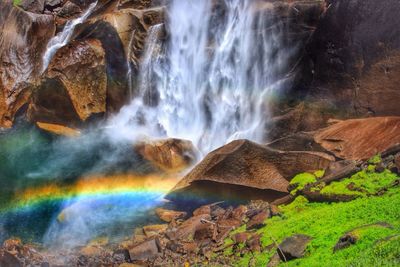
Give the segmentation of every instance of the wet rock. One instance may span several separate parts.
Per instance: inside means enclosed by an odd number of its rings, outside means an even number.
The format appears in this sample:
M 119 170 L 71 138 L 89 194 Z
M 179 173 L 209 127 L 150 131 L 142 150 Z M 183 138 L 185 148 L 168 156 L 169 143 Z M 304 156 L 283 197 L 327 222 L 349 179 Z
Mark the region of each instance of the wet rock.
M 351 234 L 345 234 L 344 236 L 340 237 L 339 241 L 338 241 L 334 247 L 334 252 L 335 252 L 342 249 L 346 248 L 356 243 L 358 238 L 350 233 Z
M 270 212 L 263 210 L 251 218 L 247 224 L 246 227 L 247 230 L 258 229 L 264 226 L 265 224 L 265 220 L 270 217 Z
M 70 1 L 67 1 L 63 6 L 59 12 L 58 11 L 57 15 L 64 18 L 68 18 L 72 17 L 81 13 L 82 11 L 80 7 L 74 3 Z
M 87 257 L 92 257 L 102 255 L 100 254 L 104 251 L 103 250 L 102 248 L 97 246 L 92 246 L 90 245 L 85 247 L 80 250 L 80 254 Z
M 209 195 L 209 199 L 219 200 L 226 196 L 228 199 L 234 195 L 233 189 L 236 185 L 238 191 L 241 191 L 241 197 L 255 197 L 262 195 L 268 200 L 274 200 L 287 194 L 288 181 L 297 173 L 312 170 L 323 169 L 329 166 L 330 162 L 334 161 L 333 157 L 317 152 L 286 152 L 273 150 L 264 146 L 256 144 L 247 140 L 236 140 L 210 153 L 188 174 L 183 178 L 167 196 L 168 199 L 177 200 L 180 196 L 183 199 L 190 195 L 199 194 Z M 253 192 L 252 196 L 246 196 L 246 188 L 249 192 Z M 260 190 L 259 195 L 257 189 Z
M 35 124 L 41 129 L 52 134 L 64 136 L 69 137 L 76 137 L 80 136 L 81 132 L 79 130 L 67 127 L 61 125 L 38 122 Z
M 400 129 L 398 126 L 400 123 L 400 117 L 375 117 L 377 118 L 357 119 L 348 120 L 340 122 L 320 131 L 315 135 L 315 139 L 319 144 L 339 158 L 351 160 L 365 160 L 384 151 L 394 145 L 400 142 Z
M 168 226 L 167 224 L 160 224 L 158 225 L 148 225 L 143 227 L 144 234 L 148 237 L 150 237 L 158 235 L 165 232 L 167 230 Z
M 186 168 L 195 161 L 196 157 L 196 150 L 191 142 L 186 140 L 174 139 L 165 139 L 167 140 L 150 141 L 135 145 L 135 150 L 143 156 L 147 160 L 151 162 L 156 166 L 164 170 L 171 171 L 179 171 Z
M 0 266 L 9 267 L 21 267 L 23 266 L 21 262 L 12 254 L 6 251 L 0 251 Z
M 312 133 L 302 132 L 298 132 L 300 133 L 295 133 L 285 137 L 277 139 L 265 145 L 271 148 L 284 151 L 307 151 L 326 152 L 326 150 L 319 144 L 315 142 L 314 137 Z
M 19 111 L 23 111 L 28 103 L 35 84 L 39 82 L 41 71 L 42 56 L 45 52 L 48 41 L 53 37 L 55 30 L 54 20 L 53 16 L 38 14 L 27 12 L 20 8 L 15 7 L 12 1 L 0 1 L 0 37 L 0 60 L 1 64 L 0 73 L 0 127 L 11 127 L 15 116 Z
M 164 209 L 162 208 L 157 208 L 155 211 L 158 217 L 162 220 L 169 223 L 170 222 L 175 220 L 182 219 L 185 217 L 186 217 L 187 213 L 185 212 L 176 211 Z
M 143 242 L 130 249 L 129 252 L 131 260 L 150 260 L 155 258 L 159 256 L 161 252 L 161 248 L 159 247 L 158 240 L 156 237 L 155 239 L 151 239 Z
M 34 13 L 43 13 L 44 9 L 44 0 L 23 0 L 20 4 L 20 6 L 25 10 Z
M 75 41 L 59 49 L 53 58 L 48 68 L 45 80 L 34 95 L 28 112 L 31 120 L 52 123 L 58 123 L 64 125 L 78 125 L 92 116 L 106 112 L 106 102 L 107 80 L 105 60 L 105 53 L 99 41 L 94 40 Z

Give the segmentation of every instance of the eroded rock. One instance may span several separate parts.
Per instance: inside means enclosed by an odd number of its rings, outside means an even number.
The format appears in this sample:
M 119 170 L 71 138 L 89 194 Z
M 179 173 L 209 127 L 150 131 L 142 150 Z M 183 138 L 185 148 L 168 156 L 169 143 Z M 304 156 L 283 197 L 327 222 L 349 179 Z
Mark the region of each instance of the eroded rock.
M 374 117 L 376 118 L 356 119 L 348 120 L 340 122 L 319 131 L 315 136 L 316 142 L 339 158 L 351 160 L 366 160 L 377 154 L 382 152 L 400 142 L 400 117 Z
M 210 193 L 215 188 L 215 198 L 221 198 L 225 195 L 223 192 L 228 190 L 227 197 L 234 195 L 234 191 L 228 186 L 241 186 L 241 197 L 248 197 L 246 194 L 246 187 L 249 191 L 253 190 L 254 195 L 249 197 L 258 197 L 257 190 L 269 190 L 271 195 L 263 194 L 270 201 L 278 198 L 284 196 L 287 192 L 288 181 L 297 173 L 313 170 L 324 169 L 335 159 L 323 153 L 315 152 L 286 152 L 274 150 L 264 146 L 245 140 L 236 140 L 210 153 L 188 174 L 179 182 L 167 197 L 171 199 L 177 199 L 180 194 L 182 198 L 198 195 L 200 189 Z M 219 183 L 221 186 L 216 189 Z

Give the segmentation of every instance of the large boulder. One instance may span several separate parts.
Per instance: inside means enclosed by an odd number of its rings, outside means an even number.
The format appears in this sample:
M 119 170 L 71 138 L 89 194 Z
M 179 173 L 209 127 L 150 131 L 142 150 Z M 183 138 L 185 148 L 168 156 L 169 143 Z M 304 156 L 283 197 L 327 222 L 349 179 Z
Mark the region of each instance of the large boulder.
M 347 120 L 335 124 L 319 131 L 315 136 L 315 141 L 339 158 L 351 160 L 364 160 L 370 158 L 375 155 L 382 152 L 396 144 L 400 143 L 400 117 L 374 117 L 376 118 L 358 119 Z
M 53 16 L 30 13 L 14 6 L 12 0 L 0 1 L 0 60 L 1 64 L 0 71 L 0 127 L 11 127 L 15 116 L 20 109 L 28 103 L 33 88 L 32 84 L 38 82 L 41 70 L 42 56 L 44 53 L 48 42 L 54 34 L 55 28 Z
M 199 195 L 204 189 L 206 194 L 214 192 L 216 198 L 223 198 L 225 192 L 228 199 L 234 197 L 235 192 L 244 197 L 263 199 L 270 201 L 274 200 L 287 194 L 287 188 L 290 180 L 298 173 L 327 168 L 334 158 L 326 154 L 318 152 L 285 152 L 272 149 L 262 145 L 257 144 L 247 140 L 236 140 L 210 153 L 189 173 L 179 182 L 167 197 L 171 199 L 182 198 Z
M 105 58 L 105 53 L 99 40 L 89 39 L 84 41 L 74 41 L 58 50 L 51 62 L 41 86 L 36 90 L 29 108 L 29 113 L 31 120 L 52 123 L 63 123 L 69 125 L 76 125 L 87 120 L 91 116 L 104 113 L 106 110 L 106 98 L 107 82 Z

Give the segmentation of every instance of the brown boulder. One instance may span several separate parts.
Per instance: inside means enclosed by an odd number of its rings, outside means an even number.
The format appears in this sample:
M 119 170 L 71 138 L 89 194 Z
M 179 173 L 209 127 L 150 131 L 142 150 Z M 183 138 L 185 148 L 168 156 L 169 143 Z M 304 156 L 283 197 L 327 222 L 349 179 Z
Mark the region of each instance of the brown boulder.
M 164 209 L 162 208 L 157 208 L 155 211 L 158 217 L 165 222 L 171 222 L 175 220 L 182 219 L 185 217 L 186 217 L 187 213 L 185 212 L 176 211 Z
M 167 198 L 174 199 L 180 196 L 185 197 L 198 194 L 196 187 L 203 183 L 204 190 L 210 192 L 215 188 L 216 198 L 224 196 L 223 191 L 230 189 L 230 186 L 239 186 L 242 193 L 240 197 L 247 197 L 243 193 L 248 189 L 254 193 L 258 190 L 267 190 L 272 191 L 268 200 L 273 200 L 286 194 L 287 192 L 288 181 L 297 173 L 327 168 L 334 158 L 325 154 L 317 152 L 286 152 L 274 150 L 247 140 L 236 140 L 210 153 L 188 174 L 177 184 Z M 216 188 L 215 184 L 221 184 L 220 188 Z M 250 197 L 258 197 L 257 193 Z M 232 195 L 232 190 L 226 195 Z
M 52 123 L 62 123 L 75 125 L 85 121 L 92 115 L 104 113 L 106 110 L 106 100 L 107 80 L 105 60 L 105 53 L 99 40 L 86 40 L 84 41 L 74 41 L 58 50 L 51 62 L 42 85 L 38 89 L 29 108 L 29 113 L 31 120 Z M 58 85 L 58 89 L 48 85 L 50 84 Z M 57 92 L 64 92 L 63 96 Z
M 0 1 L 0 60 L 1 64 L 0 73 L 0 127 L 11 127 L 17 112 L 28 103 L 34 84 L 38 82 L 41 70 L 42 56 L 46 49 L 47 44 L 54 34 L 55 30 L 54 20 L 53 16 L 37 14 L 28 12 L 14 6 L 12 1 Z
M 366 160 L 377 154 L 382 152 L 394 145 L 400 142 L 400 117 L 374 117 L 376 118 L 356 119 L 348 120 L 340 122 L 319 131 L 315 136 L 316 142 L 339 158 L 355 160 Z
M 196 150 L 192 143 L 189 141 L 171 138 L 171 139 L 153 141 L 145 142 L 135 145 L 135 150 L 145 158 L 156 166 L 164 170 L 169 171 L 178 171 L 182 170 L 186 168 L 195 161 L 196 157 Z
M 159 256 L 161 252 L 161 250 L 158 239 L 154 238 L 156 239 L 151 239 L 143 242 L 135 246 L 129 250 L 130 257 L 132 261 L 139 260 L 150 260 L 155 258 Z

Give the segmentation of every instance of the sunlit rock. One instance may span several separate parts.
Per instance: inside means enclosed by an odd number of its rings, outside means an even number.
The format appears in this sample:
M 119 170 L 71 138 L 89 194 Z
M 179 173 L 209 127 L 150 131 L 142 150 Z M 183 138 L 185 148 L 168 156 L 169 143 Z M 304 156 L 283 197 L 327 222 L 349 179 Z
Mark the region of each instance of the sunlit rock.
M 53 35 L 55 31 L 54 21 L 53 16 L 30 13 L 14 6 L 11 0 L 0 1 L 0 61 L 1 65 L 0 70 L 0 127 L 11 127 L 16 113 L 28 102 L 34 86 L 31 85 L 38 82 L 41 68 L 41 57 L 45 50 L 47 43 Z
M 42 84 L 36 91 L 32 98 L 32 102 L 29 108 L 29 115 L 31 120 L 52 123 L 59 123 L 71 126 L 76 126 L 85 121 L 92 115 L 101 114 L 106 111 L 106 100 L 107 80 L 105 60 L 105 53 L 99 41 L 90 39 L 83 41 L 74 41 L 58 50 L 51 62 L 49 66 Z
M 60 125 L 55 124 L 51 124 L 47 123 L 37 122 L 36 125 L 41 129 L 47 132 L 57 135 L 65 136 L 70 137 L 76 137 L 80 135 L 81 133 L 79 130 L 75 129 Z
M 400 117 L 375 117 L 377 118 L 357 119 L 348 120 L 337 123 L 318 132 L 315 136 L 316 142 L 339 158 L 357 160 L 368 159 L 377 154 L 382 152 L 396 144 L 400 143 Z
M 184 169 L 188 167 L 193 163 L 194 163 L 197 157 L 197 150 L 190 141 L 177 139 L 167 139 L 163 140 L 160 140 L 144 142 L 135 145 L 135 150 L 144 157 L 144 158 L 163 170 L 170 171 L 179 171 Z
M 203 199 L 208 194 L 211 199 L 225 199 L 233 198 L 235 194 L 239 194 L 242 198 L 264 199 L 271 201 L 283 196 L 288 193 L 287 188 L 290 180 L 298 173 L 327 168 L 334 159 L 333 157 L 321 152 L 285 152 L 271 149 L 247 140 L 238 140 L 230 143 L 210 153 L 188 174 L 179 182 L 167 197 L 174 200 L 181 199 L 196 199 L 196 197 Z

